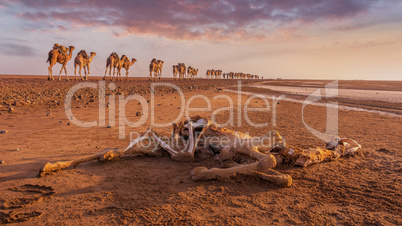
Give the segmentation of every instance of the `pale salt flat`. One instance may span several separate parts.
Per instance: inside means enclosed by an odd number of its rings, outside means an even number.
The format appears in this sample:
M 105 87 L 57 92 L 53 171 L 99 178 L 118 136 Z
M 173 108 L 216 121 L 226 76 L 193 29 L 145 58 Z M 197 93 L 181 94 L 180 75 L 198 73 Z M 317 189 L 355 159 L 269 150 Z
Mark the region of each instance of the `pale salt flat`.
M 337 97 L 340 98 L 359 100 L 369 100 L 382 101 L 394 103 L 402 103 L 402 91 L 394 91 L 372 90 L 348 89 L 337 89 L 338 94 Z M 256 85 L 251 87 L 259 88 L 268 89 L 275 91 L 285 92 L 291 94 L 295 94 L 300 95 L 309 96 L 313 93 L 320 88 L 302 87 L 277 86 L 276 86 L 264 85 Z M 331 87 L 331 93 L 333 93 L 333 89 Z M 326 90 L 322 87 L 321 90 Z
M 340 104 L 326 103 L 311 102 L 309 101 L 296 99 L 287 97 L 286 94 L 279 96 L 267 95 L 250 92 L 234 90 L 225 89 L 224 91 L 245 95 L 261 97 L 269 99 L 272 101 L 280 101 L 280 100 L 293 102 L 300 103 L 306 106 L 309 105 L 326 107 L 327 108 L 337 108 L 341 110 L 354 111 L 359 111 L 372 113 L 394 117 L 402 117 L 402 115 L 400 114 L 377 110 L 371 110 L 357 107 L 345 106 Z M 375 96 L 376 100 L 380 100 L 385 101 L 396 103 L 401 103 L 402 92 L 398 91 L 383 91 L 363 90 L 352 90 L 352 92 L 345 92 L 351 90 L 347 89 L 343 89 L 342 93 L 343 97 L 347 97 L 351 99 L 363 100 L 367 99 L 372 100 L 374 98 L 369 96 Z M 306 98 L 316 91 L 321 88 L 308 88 L 280 86 L 272 86 L 258 85 L 256 86 L 251 86 L 249 87 L 263 88 L 278 91 L 297 94 L 306 96 Z M 321 95 L 326 96 L 321 91 Z M 333 89 L 331 89 L 331 93 L 333 94 Z M 353 97 L 352 93 L 356 94 Z M 390 95 L 387 97 L 386 95 Z

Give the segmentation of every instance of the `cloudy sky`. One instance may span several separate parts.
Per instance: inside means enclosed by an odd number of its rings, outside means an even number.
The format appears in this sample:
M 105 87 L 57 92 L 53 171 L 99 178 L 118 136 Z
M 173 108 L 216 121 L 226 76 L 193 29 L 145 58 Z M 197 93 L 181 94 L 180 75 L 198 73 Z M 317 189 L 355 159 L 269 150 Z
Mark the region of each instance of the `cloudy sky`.
M 92 64 L 92 75 L 104 75 L 105 60 L 111 52 L 115 51 L 120 55 L 124 54 L 139 60 L 130 72 L 130 76 L 146 76 L 149 62 L 154 57 L 165 61 L 164 76 L 172 77 L 172 65 L 180 61 L 199 69 L 203 76 L 208 68 L 220 69 L 226 72 L 230 71 L 257 74 L 265 78 L 352 79 L 375 79 L 402 80 L 402 0 L 396 0 L 146 0 L 0 0 L 0 74 L 47 74 L 47 53 L 55 43 L 75 46 L 74 57 L 81 49 L 98 53 Z M 67 66 L 70 75 L 73 75 L 73 60 Z M 55 65 L 54 71 L 59 72 L 61 65 Z

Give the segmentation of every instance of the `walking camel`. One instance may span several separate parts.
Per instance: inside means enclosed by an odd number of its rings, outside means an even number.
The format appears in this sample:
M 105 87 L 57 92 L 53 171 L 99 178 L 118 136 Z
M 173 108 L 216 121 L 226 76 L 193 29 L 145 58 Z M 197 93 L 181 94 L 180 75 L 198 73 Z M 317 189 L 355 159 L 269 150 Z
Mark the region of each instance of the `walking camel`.
M 62 52 L 62 48 L 55 48 L 55 46 L 50 52 L 49 50 L 47 62 L 49 62 L 48 73 L 49 73 L 48 80 L 54 80 L 54 78 L 52 72 L 52 67 L 57 63 L 63 64 L 62 65 L 59 76 L 59 81 L 61 81 L 61 74 L 64 69 L 65 72 L 67 81 L 69 81 L 69 79 L 67 73 L 66 65 L 69 60 L 71 60 L 72 56 L 72 51 L 76 48 L 73 46 L 69 46 L 69 52 L 68 56 L 63 50 Z M 60 46 L 55 44 L 56 47 L 58 47 Z
M 186 67 L 184 63 L 178 63 L 179 69 L 178 67 L 179 73 L 179 80 L 184 79 L 186 79 Z
M 208 79 L 211 78 L 211 70 L 207 70 L 206 75 L 207 80 Z
M 162 72 L 164 61 L 160 60 L 157 61 L 158 65 L 158 80 L 160 80 L 162 75 Z
M 134 58 L 132 58 L 131 63 L 129 59 L 126 55 L 122 55 L 122 56 L 119 63 L 117 70 L 117 79 L 120 80 L 118 79 L 122 80 L 121 77 L 121 70 L 123 67 L 126 71 L 126 79 L 128 82 L 129 78 L 128 77 L 130 65 L 131 67 L 137 60 Z
M 107 59 L 106 63 L 106 67 L 105 74 L 103 80 L 106 80 L 106 75 L 109 68 L 109 75 L 112 82 L 114 77 L 116 68 L 119 66 L 120 62 L 119 56 L 118 56 L 116 52 L 114 52 L 110 54 L 110 55 Z M 113 66 L 113 76 L 112 78 L 111 72 Z
M 154 57 L 151 61 L 149 66 L 150 74 L 149 80 L 155 80 L 156 82 L 157 78 L 159 80 L 161 79 L 162 69 L 164 62 L 165 61 L 157 60 Z
M 77 80 L 76 69 L 78 65 L 79 69 L 79 73 L 81 80 L 84 80 L 84 79 L 81 74 L 81 69 L 84 68 L 84 72 L 85 80 L 87 80 L 90 73 L 90 64 L 96 54 L 95 52 L 91 52 L 90 54 L 91 54 L 89 58 L 85 51 L 86 50 L 81 50 L 77 55 L 74 61 L 74 69 L 75 79 L 77 82 L 78 78 Z
M 193 79 L 197 77 L 198 71 L 198 69 L 196 69 L 191 66 L 189 66 L 187 70 L 187 72 L 189 79 Z
M 179 72 L 179 65 L 173 65 L 173 77 L 175 81 L 177 78 L 177 76 Z
M 150 74 L 149 80 L 153 81 L 154 79 L 156 80 L 158 72 L 158 66 L 156 58 L 153 58 L 151 61 L 149 66 Z

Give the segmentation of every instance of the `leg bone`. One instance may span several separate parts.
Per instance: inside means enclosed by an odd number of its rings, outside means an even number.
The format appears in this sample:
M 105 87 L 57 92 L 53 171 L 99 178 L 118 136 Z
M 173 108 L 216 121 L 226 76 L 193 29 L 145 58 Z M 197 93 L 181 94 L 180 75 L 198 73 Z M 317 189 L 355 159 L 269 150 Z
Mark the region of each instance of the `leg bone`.
M 107 149 L 95 154 L 89 155 L 72 160 L 66 161 L 61 161 L 53 163 L 48 162 L 39 172 L 39 176 L 44 176 L 51 173 L 71 167 L 74 167 L 79 164 L 82 163 L 94 160 L 105 161 L 110 161 L 121 157 L 126 154 L 133 153 L 138 153 L 138 150 L 142 150 L 140 146 L 138 149 L 132 148 L 135 145 L 144 140 L 148 138 L 149 131 L 147 131 L 144 136 L 138 138 L 134 141 L 123 151 L 116 149 Z
M 236 176 L 238 174 L 257 176 L 262 179 L 267 180 L 279 186 L 286 187 L 291 186 L 292 182 L 292 178 L 288 175 L 277 172 L 271 169 L 276 166 L 276 162 L 274 156 L 268 154 L 265 158 L 252 164 L 236 166 L 231 168 L 225 169 L 216 168 L 208 169 L 204 167 L 198 167 L 192 170 L 191 174 L 193 180 L 209 180 L 221 178 L 228 178 Z

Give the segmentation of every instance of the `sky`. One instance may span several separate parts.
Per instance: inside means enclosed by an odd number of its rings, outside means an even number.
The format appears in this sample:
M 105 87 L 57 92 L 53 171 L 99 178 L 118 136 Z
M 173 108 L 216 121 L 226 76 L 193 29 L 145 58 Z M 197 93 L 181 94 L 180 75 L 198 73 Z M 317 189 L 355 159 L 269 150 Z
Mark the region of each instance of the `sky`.
M 164 60 L 163 77 L 172 77 L 172 65 L 183 62 L 188 66 L 199 68 L 199 76 L 204 76 L 207 69 L 219 69 L 224 72 L 240 72 L 254 74 L 266 78 L 301 79 L 354 79 L 377 80 L 402 80 L 402 0 L 174 0 L 0 0 L 0 74 L 47 75 L 47 55 L 54 43 L 75 47 L 73 57 L 82 49 L 97 53 L 91 65 L 91 75 L 103 76 L 107 58 L 112 51 L 138 60 L 130 70 L 130 76 L 141 77 L 149 76 L 148 65 L 152 58 Z M 74 75 L 73 59 L 67 65 L 68 75 Z M 58 76 L 61 65 L 57 64 L 52 71 Z

